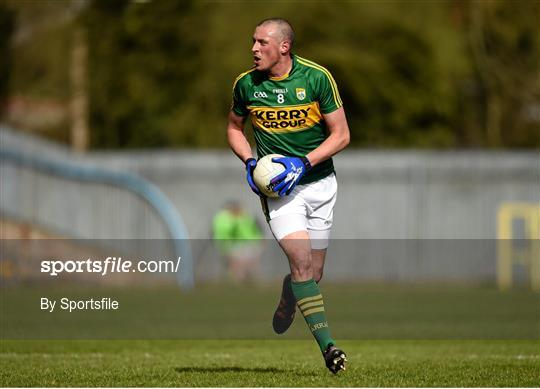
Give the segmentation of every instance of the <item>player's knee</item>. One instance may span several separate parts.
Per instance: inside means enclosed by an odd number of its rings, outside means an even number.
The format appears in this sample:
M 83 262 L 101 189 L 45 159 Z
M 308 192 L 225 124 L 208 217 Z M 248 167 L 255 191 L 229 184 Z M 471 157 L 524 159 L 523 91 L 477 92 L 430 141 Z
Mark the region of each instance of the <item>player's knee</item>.
M 305 281 L 313 278 L 313 270 L 311 265 L 311 261 L 307 260 L 298 260 L 291 263 L 291 272 L 293 280 L 298 281 Z

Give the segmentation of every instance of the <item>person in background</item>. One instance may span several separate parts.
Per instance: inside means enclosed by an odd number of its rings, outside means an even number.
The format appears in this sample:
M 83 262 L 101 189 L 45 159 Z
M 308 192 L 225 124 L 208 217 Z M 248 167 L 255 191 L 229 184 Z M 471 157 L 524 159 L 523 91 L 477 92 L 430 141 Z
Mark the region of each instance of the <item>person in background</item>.
M 235 282 L 243 282 L 252 280 L 258 278 L 260 262 L 260 257 L 262 253 L 262 243 L 263 233 L 256 219 L 242 208 L 238 202 L 230 201 L 213 217 L 213 237 L 221 254 L 225 258 L 228 267 L 229 277 Z

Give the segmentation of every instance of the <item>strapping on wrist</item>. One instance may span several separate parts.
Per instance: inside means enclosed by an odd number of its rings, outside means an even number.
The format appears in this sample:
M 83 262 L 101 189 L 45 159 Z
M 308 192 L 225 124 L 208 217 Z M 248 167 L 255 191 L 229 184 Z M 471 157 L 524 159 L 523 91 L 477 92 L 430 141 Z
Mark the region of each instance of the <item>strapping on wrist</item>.
M 304 156 L 300 158 L 304 166 L 306 171 L 308 171 L 312 169 L 312 166 L 308 158 Z

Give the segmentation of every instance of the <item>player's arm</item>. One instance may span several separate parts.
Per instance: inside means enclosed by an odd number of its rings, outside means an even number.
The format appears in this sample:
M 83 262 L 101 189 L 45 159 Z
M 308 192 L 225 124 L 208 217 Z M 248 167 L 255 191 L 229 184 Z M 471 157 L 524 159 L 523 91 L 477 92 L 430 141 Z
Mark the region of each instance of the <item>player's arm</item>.
M 323 143 L 304 157 L 300 158 L 296 157 L 274 158 L 273 161 L 283 163 L 286 168 L 284 172 L 274 178 L 271 183 L 275 184 L 274 189 L 280 196 L 289 195 L 296 185 L 307 171 L 317 164 L 326 160 L 345 148 L 350 143 L 350 135 L 348 125 L 343 107 L 341 107 L 336 110 L 323 116 L 326 122 L 329 135 Z
M 350 133 L 344 109 L 345 108 L 341 107 L 336 110 L 327 114 L 322 114 L 326 123 L 329 134 L 328 138 L 315 149 L 306 155 L 312 167 L 330 158 L 345 148 L 350 142 Z
M 245 135 L 244 130 L 244 124 L 247 117 L 239 116 L 232 111 L 230 111 L 228 119 L 227 134 L 228 143 L 235 154 L 245 163 L 248 159 L 253 158 L 251 147 Z
M 250 187 L 254 193 L 260 196 L 261 194 L 253 179 L 253 172 L 258 162 L 253 157 L 251 147 L 244 133 L 244 124 L 247 117 L 240 116 L 231 111 L 230 111 L 228 120 L 227 133 L 228 143 L 233 151 L 242 161 L 246 166 L 246 178 Z

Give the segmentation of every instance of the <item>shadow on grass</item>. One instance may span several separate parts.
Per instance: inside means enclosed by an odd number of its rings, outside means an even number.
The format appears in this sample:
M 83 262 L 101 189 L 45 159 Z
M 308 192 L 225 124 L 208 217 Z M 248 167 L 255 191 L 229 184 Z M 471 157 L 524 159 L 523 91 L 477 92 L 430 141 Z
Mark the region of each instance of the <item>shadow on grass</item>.
M 177 367 L 173 369 L 178 373 L 217 373 L 240 372 L 247 372 L 270 373 L 285 372 L 285 370 L 273 367 L 261 368 L 263 367 L 255 367 L 251 368 L 249 367 L 243 367 L 231 366 L 229 367 Z

